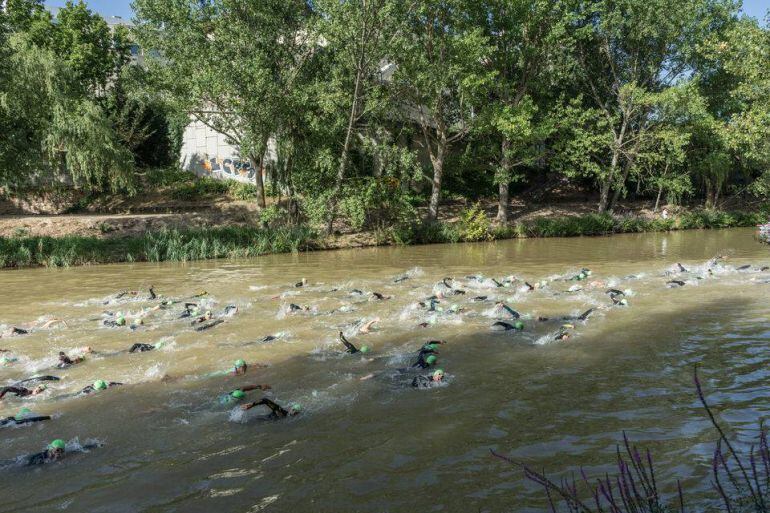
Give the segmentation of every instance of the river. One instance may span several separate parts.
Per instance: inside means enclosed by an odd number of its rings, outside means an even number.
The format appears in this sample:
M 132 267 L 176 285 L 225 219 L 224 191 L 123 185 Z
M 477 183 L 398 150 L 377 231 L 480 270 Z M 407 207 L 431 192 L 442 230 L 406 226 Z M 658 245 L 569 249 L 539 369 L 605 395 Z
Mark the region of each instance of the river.
M 491 243 L 366 249 L 270 256 L 244 261 L 212 261 L 183 264 L 123 264 L 55 270 L 39 269 L 0 272 L 0 324 L 34 328 L 29 335 L 0 339 L 9 361 L 0 371 L 3 385 L 41 373 L 61 377 L 39 396 L 0 400 L 0 417 L 13 416 L 22 406 L 54 419 L 29 426 L 0 429 L 0 461 L 39 451 L 55 437 L 68 440 L 68 450 L 88 441 L 104 445 L 85 453 L 71 450 L 63 461 L 31 469 L 12 466 L 0 470 L 0 512 L 411 512 L 540 511 L 547 506 L 542 489 L 525 479 L 520 470 L 490 456 L 490 448 L 558 476 L 582 466 L 590 476 L 612 469 L 621 432 L 656 456 L 660 487 L 669 492 L 678 478 L 695 505 L 708 496 L 710 460 L 716 438 L 694 392 L 692 372 L 697 363 L 710 401 L 733 437 L 748 443 L 756 437 L 758 420 L 770 414 L 770 306 L 768 302 L 770 254 L 746 229 L 587 238 L 518 240 Z M 182 304 L 147 313 L 138 329 L 104 326 L 105 312 L 125 314 L 129 324 L 158 300 L 109 299 L 122 289 L 145 291 L 151 283 L 163 298 L 185 298 L 205 289 L 202 307 L 218 315 L 227 304 L 237 305 L 239 312 L 214 328 L 197 333 L 180 315 Z M 301 414 L 272 423 L 260 420 L 265 411 L 242 412 L 237 406 L 219 404 L 218 396 L 244 384 L 271 384 L 268 397 L 283 405 L 302 404 Z M 397 371 L 410 366 L 419 347 L 429 339 L 443 339 L 438 364 L 446 373 L 444 385 L 421 391 L 409 386 L 413 373 Z M 442 312 L 431 313 L 417 306 L 446 275 L 467 292 L 441 301 Z M 506 316 L 493 305 L 495 299 L 504 301 L 523 315 L 524 331 L 495 332 L 489 326 Z M 52 369 L 59 351 L 73 353 L 86 345 L 97 351 L 83 363 L 63 370 Z M 509 275 L 546 286 L 527 293 L 520 282 L 501 288 L 465 276 L 480 274 L 500 280 Z M 569 340 L 554 341 L 565 316 L 576 316 L 592 307 L 597 309 L 585 322 L 574 321 Z M 98 378 L 126 384 L 84 397 L 76 392 Z M 354 344 L 372 347 L 368 355 L 346 355 L 336 336 L 341 329 Z M 228 368 L 240 357 L 253 364 L 245 376 L 206 376 Z M 162 342 L 164 347 L 142 354 L 122 352 L 135 343 Z M 611 287 L 626 291 L 627 306 L 615 306 L 604 291 Z M 370 334 L 358 334 L 356 322 L 380 317 Z M 593 272 L 584 282 L 566 281 L 585 267 Z M 708 272 L 707 261 L 718 254 L 728 257 Z M 310 311 L 286 312 L 290 303 L 311 307 Z M 685 280 L 685 287 L 667 287 L 670 279 Z M 372 290 L 393 298 L 373 302 Z M 54 316 L 67 322 L 40 328 Z M 678 273 L 677 261 L 692 272 Z M 271 333 L 277 340 L 258 342 Z M 293 286 L 306 277 L 307 287 Z

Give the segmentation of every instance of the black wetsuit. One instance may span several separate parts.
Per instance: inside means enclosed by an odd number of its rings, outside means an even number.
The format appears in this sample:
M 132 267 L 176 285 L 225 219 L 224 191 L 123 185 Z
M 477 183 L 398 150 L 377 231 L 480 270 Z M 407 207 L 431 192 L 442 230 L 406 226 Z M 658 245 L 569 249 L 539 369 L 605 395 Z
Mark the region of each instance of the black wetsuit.
M 272 335 L 268 335 L 259 340 L 259 342 L 265 343 L 268 342 L 273 341 L 277 339 L 277 337 Z
M 346 349 L 345 353 L 354 354 L 359 352 L 361 351 L 357 348 L 345 338 L 342 332 L 339 332 L 339 338 L 341 342 L 345 345 Z
M 38 376 L 19 381 L 13 385 L 17 386 L 23 384 L 38 382 L 53 381 L 60 381 L 59 377 L 47 375 L 42 376 Z
M 681 287 L 685 286 L 686 283 L 684 281 L 678 280 L 672 280 L 668 282 L 667 281 L 667 285 L 673 285 Z
M 505 311 L 511 315 L 513 319 L 518 319 L 520 318 L 520 314 L 507 305 L 506 305 L 502 303 L 500 305 Z
M 512 325 L 508 323 L 500 321 L 496 321 L 492 326 L 495 327 L 501 327 L 506 331 L 515 330 L 516 328 Z
M 27 464 L 29 466 L 41 465 L 49 463 L 58 460 L 51 455 L 50 451 L 47 450 L 42 452 L 31 455 L 28 457 Z
M 7 387 L 3 387 L 0 391 L 0 399 L 3 399 L 6 394 L 13 394 L 18 397 L 26 397 L 32 395 L 32 390 L 25 387 L 17 386 L 9 386 Z
M 477 296 L 473 298 L 472 297 L 472 301 L 480 302 L 485 301 L 488 299 L 488 296 Z
M 385 300 L 386 298 L 384 295 L 378 292 L 372 292 L 372 296 L 377 300 Z
M 156 346 L 150 344 L 136 343 L 129 349 L 129 353 L 142 352 L 147 352 L 156 349 Z
M 268 407 L 271 411 L 269 417 L 273 419 L 278 419 L 287 417 L 289 414 L 289 412 L 271 400 L 267 398 L 263 398 L 258 402 L 253 403 L 253 406 L 258 406 L 263 405 Z
M 17 419 L 14 417 L 8 417 L 4 419 L 0 419 L 0 427 L 4 427 L 10 425 L 20 425 L 27 424 L 49 420 L 52 418 L 49 416 L 36 416 L 32 417 L 26 417 L 21 419 Z
M 195 328 L 195 331 L 199 332 L 202 331 L 212 328 L 220 324 L 226 322 L 222 319 L 218 319 L 213 321 Z
M 95 392 L 96 390 L 93 385 L 88 385 L 80 392 L 83 394 L 89 394 Z M 123 385 L 123 383 L 113 382 L 109 382 L 107 385 L 109 389 L 110 387 Z
M 150 295 L 149 299 L 151 300 L 155 300 L 157 297 L 153 287 L 150 287 L 149 290 L 149 295 Z
M 431 376 L 419 375 L 413 378 L 412 383 L 412 387 L 417 388 L 430 388 L 434 386 L 436 382 L 433 380 Z
M 432 366 L 426 360 L 426 358 L 436 351 L 433 350 L 421 350 L 418 356 L 417 361 L 411 367 L 418 367 L 424 369 Z

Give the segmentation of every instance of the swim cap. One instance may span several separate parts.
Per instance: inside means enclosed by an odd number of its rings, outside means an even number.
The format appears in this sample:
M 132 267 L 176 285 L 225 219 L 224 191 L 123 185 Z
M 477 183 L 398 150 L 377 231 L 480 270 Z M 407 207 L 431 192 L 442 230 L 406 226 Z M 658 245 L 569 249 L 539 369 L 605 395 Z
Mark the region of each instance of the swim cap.
M 438 347 L 436 344 L 432 344 L 428 343 L 430 344 L 426 344 L 423 346 L 423 350 L 428 351 L 435 351 L 439 348 Z
M 520 321 L 516 321 L 513 326 L 517 330 L 523 330 L 524 328 L 524 323 Z
M 234 367 L 237 368 L 246 366 L 246 364 L 245 360 L 241 359 L 239 359 L 234 362 Z
M 438 370 L 434 371 L 433 376 L 434 379 L 440 376 L 441 377 L 445 376 L 444 375 L 444 371 L 441 369 L 436 369 Z
M 117 318 L 116 323 L 118 326 L 122 326 L 126 324 L 126 319 L 122 315 Z
M 624 306 L 627 306 L 628 305 L 628 301 L 625 299 L 621 299 L 619 303 Z
M 108 388 L 108 387 L 107 383 L 103 380 L 98 380 L 93 383 L 93 388 L 96 390 L 104 390 Z
M 574 329 L 574 325 L 572 324 L 566 323 L 568 324 L 563 324 L 561 327 L 564 329 Z
M 236 390 L 230 393 L 230 395 L 235 399 L 242 399 L 245 397 L 245 393 L 243 391 L 239 390 Z
M 47 385 L 45 384 L 39 384 L 37 388 L 42 391 L 46 390 L 47 389 Z
M 49 449 L 61 450 L 65 450 L 66 446 L 66 443 L 61 439 L 57 439 L 52 441 L 49 445 Z
M 361 345 L 360 352 L 363 353 L 368 353 L 370 350 L 369 346 L 363 345 L 362 347 Z
M 18 420 L 22 420 L 25 416 L 30 414 L 31 412 L 32 411 L 27 408 L 22 408 L 19 412 L 14 418 L 18 421 Z
M 293 410 L 295 412 L 299 412 L 302 410 L 302 406 L 298 403 L 293 403 L 291 406 L 291 410 Z
M 437 359 L 438 358 L 434 355 L 429 355 L 425 360 L 425 361 L 428 365 L 432 365 L 436 363 Z

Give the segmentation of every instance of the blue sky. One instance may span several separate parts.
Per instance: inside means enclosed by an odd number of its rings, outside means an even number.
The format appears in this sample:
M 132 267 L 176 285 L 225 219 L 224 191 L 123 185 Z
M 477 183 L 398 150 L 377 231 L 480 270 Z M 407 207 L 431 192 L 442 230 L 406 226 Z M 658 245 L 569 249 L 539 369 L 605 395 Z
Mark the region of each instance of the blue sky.
M 131 0 L 88 0 L 87 3 L 91 8 L 104 15 L 115 15 L 131 19 L 132 11 L 130 6 Z M 770 6 L 770 0 L 743 0 L 744 10 L 747 14 L 763 20 Z M 65 0 L 50 0 L 45 3 L 50 6 L 64 6 Z

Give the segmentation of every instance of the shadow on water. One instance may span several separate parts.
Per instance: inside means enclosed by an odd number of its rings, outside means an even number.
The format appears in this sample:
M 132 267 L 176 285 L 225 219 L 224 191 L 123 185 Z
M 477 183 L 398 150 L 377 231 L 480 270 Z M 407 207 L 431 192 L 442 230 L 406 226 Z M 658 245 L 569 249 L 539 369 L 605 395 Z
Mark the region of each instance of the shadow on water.
M 280 364 L 239 377 L 134 385 L 67 402 L 68 411 L 51 425 L 3 432 L 4 444 L 38 451 L 55 430 L 57 437 L 99 438 L 106 447 L 40 469 L 4 471 L 2 511 L 50 511 L 54 509 L 99 512 L 160 511 L 317 511 L 535 511 L 547 506 L 542 491 L 516 471 L 489 456 L 490 448 L 556 474 L 582 465 L 591 476 L 613 468 L 616 446 L 624 429 L 636 444 L 650 448 L 658 459 L 661 484 L 681 479 L 687 489 L 703 491 L 715 438 L 695 398 L 691 376 L 692 365 L 699 363 L 711 403 L 742 441 L 754 439 L 758 419 L 767 415 L 766 388 L 770 355 L 766 334 L 753 328 L 757 313 L 750 298 L 736 296 L 680 305 L 641 317 L 616 319 L 612 323 L 589 321 L 585 335 L 573 341 L 537 346 L 531 334 L 502 334 L 483 332 L 453 336 L 441 351 L 440 364 L 448 373 L 448 386 L 424 391 L 409 388 L 410 379 L 381 376 L 361 382 L 359 378 L 372 372 L 406 367 L 427 333 L 403 334 L 390 341 L 391 348 L 369 362 L 357 356 L 318 352 L 291 357 Z M 246 423 L 228 421 L 228 408 L 217 405 L 216 395 L 251 382 L 273 384 L 272 396 L 281 404 L 302 403 L 306 411 L 300 416 L 278 422 L 259 422 L 252 413 Z M 18 480 L 36 485 L 16 487 Z

